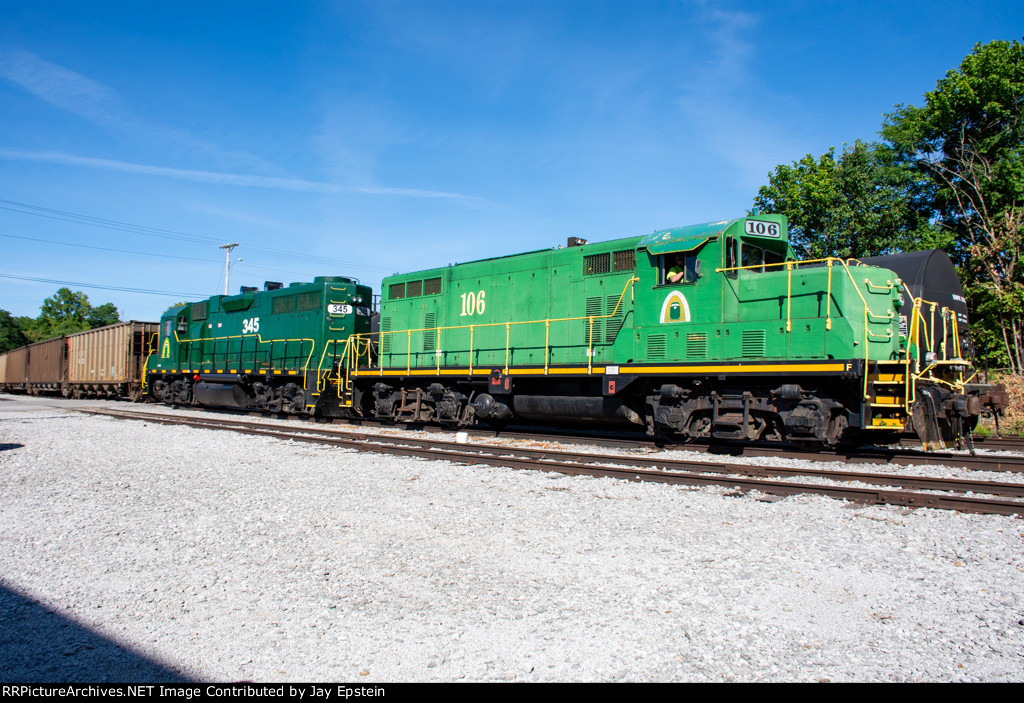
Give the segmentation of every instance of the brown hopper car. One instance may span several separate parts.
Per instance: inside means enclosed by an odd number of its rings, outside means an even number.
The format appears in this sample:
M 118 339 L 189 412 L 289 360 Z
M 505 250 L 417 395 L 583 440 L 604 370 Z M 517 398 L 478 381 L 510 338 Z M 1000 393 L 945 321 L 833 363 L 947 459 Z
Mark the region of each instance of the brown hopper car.
M 70 397 L 102 396 L 115 397 L 126 397 L 136 400 L 141 397 L 146 359 L 159 328 L 158 323 L 132 321 L 76 333 L 67 337 L 67 371 L 64 395 Z
M 44 393 L 60 392 L 65 378 L 66 358 L 66 345 L 64 336 L 28 345 L 28 360 L 26 377 L 27 383 L 26 391 L 33 396 Z
M 16 349 L 0 356 L 0 390 L 11 392 L 26 391 L 31 394 L 58 393 L 66 397 L 123 397 L 138 401 L 143 395 L 146 360 L 156 339 L 159 323 L 130 321 L 47 340 Z

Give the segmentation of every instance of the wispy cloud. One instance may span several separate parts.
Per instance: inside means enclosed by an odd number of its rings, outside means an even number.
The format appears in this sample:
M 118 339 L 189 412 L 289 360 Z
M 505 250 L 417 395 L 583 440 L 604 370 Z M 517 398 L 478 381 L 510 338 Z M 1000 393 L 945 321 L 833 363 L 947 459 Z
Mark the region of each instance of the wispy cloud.
M 708 27 L 706 62 L 690 71 L 693 78 L 686 82 L 678 103 L 683 112 L 704 137 L 708 147 L 736 169 L 743 184 L 752 188 L 764 183 L 767 174 L 780 162 L 791 160 L 795 146 L 784 125 L 774 115 L 782 114 L 776 97 L 764 93 L 753 69 L 760 48 L 757 44 L 759 17 L 751 13 L 722 10 L 697 2 L 701 20 Z
M 372 195 L 451 199 L 480 203 L 485 202 L 480 199 L 458 193 L 428 190 L 379 186 L 348 186 L 301 179 L 272 177 L 172 168 L 97 158 L 82 157 L 54 152 L 40 152 L 0 149 L 0 158 L 13 160 L 34 161 L 72 165 L 97 169 L 141 174 L 197 182 L 313 193 L 332 194 L 354 193 Z
M 115 90 L 95 80 L 63 66 L 46 60 L 31 52 L 15 48 L 0 46 L 0 77 L 14 83 L 33 96 L 59 109 L 75 115 L 121 138 L 142 140 L 147 143 L 162 142 L 185 150 L 207 154 L 239 164 L 266 169 L 267 164 L 251 153 L 227 151 L 188 132 L 152 120 L 135 113 L 122 101 Z
M 0 47 L 0 76 L 20 86 L 28 92 L 56 107 L 80 116 L 95 123 L 108 125 L 123 122 L 125 117 L 112 91 L 107 87 L 78 73 L 47 61 L 27 51 Z

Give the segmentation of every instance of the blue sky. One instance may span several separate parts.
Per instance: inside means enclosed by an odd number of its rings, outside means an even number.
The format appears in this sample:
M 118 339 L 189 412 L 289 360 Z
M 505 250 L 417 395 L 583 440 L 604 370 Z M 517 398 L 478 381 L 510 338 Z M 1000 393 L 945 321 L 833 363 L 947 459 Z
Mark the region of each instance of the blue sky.
M 97 304 L 114 301 L 124 319 L 155 320 L 169 304 L 223 292 L 224 243 L 238 241 L 230 286 L 309 280 L 316 275 L 351 275 L 377 288 L 383 275 L 563 244 L 569 235 L 598 241 L 742 215 L 774 166 L 877 135 L 883 115 L 899 103 L 921 104 L 923 95 L 981 41 L 1019 39 L 1024 31 L 1024 2 L 611 1 L 425 2 L 13 2 L 0 2 L 0 309 L 35 317 L 42 301 L 67 281 Z

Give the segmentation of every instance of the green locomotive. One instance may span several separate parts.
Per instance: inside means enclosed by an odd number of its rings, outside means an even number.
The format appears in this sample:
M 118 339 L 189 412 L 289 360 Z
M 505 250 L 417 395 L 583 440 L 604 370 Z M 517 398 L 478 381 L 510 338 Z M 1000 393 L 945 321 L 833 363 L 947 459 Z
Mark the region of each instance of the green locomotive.
M 267 282 L 263 291 L 243 287 L 239 295 L 219 296 L 169 309 L 161 316 L 159 338 L 147 367 L 148 395 L 163 403 L 252 409 L 303 414 L 332 414 L 338 407 L 338 400 L 333 394 L 338 385 L 327 382 L 337 359 L 348 357 L 347 345 L 354 335 L 369 333 L 371 327 L 372 289 L 345 277 L 316 277 L 312 283 L 292 283 L 286 287 L 279 283 Z
M 892 270 L 851 260 L 796 261 L 788 242 L 786 218 L 776 215 L 755 215 L 738 219 L 659 231 L 650 235 L 592 244 L 572 238 L 564 248 L 530 252 L 389 277 L 383 281 L 379 335 L 357 335 L 332 379 L 341 402 L 363 415 L 409 422 L 437 421 L 461 427 L 480 421 L 620 422 L 647 427 L 647 433 L 743 440 L 778 440 L 831 445 L 855 435 L 882 438 L 912 425 L 929 448 L 960 440 L 972 429 L 985 402 L 999 401 L 989 387 L 972 383 L 973 368 L 961 357 L 967 319 L 950 308 L 915 295 Z M 376 350 L 375 355 L 357 353 L 363 344 Z

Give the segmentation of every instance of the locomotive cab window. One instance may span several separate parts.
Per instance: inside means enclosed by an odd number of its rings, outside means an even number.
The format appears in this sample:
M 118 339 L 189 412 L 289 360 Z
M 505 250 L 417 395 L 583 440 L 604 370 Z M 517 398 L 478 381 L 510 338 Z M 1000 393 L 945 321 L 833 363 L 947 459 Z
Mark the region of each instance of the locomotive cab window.
M 764 268 L 765 258 L 763 249 L 744 242 L 741 249 L 742 255 L 742 262 L 739 266 L 746 267 L 755 267 L 746 269 L 751 273 L 760 273 L 764 272 Z
M 786 258 L 785 253 L 779 253 L 766 249 L 764 256 L 764 264 L 773 266 L 766 266 L 766 271 L 773 271 L 784 270 L 784 267 L 776 265 L 785 262 Z
M 661 275 L 661 285 L 679 285 L 696 283 L 701 274 L 701 262 L 694 252 L 677 252 L 668 254 L 662 256 Z

